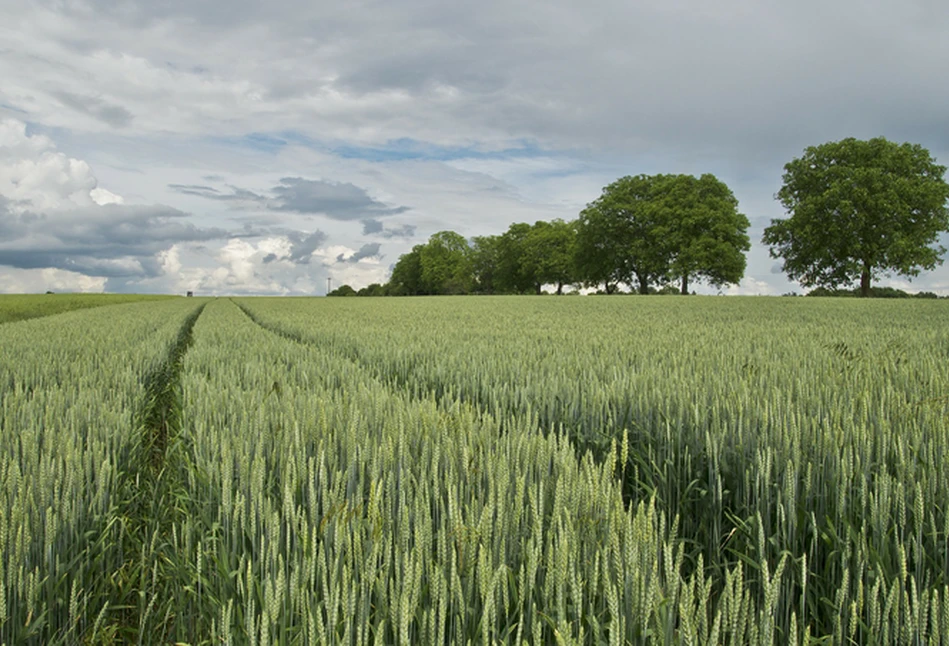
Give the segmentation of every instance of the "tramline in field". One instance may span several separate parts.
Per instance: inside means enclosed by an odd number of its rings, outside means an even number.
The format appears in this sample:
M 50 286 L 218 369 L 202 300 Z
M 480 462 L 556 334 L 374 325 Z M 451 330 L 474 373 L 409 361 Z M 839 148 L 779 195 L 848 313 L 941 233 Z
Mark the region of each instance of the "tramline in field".
M 109 626 L 133 614 L 138 563 L 126 551 L 140 543 L 144 519 L 137 511 L 140 504 L 143 434 L 139 428 L 149 395 L 150 377 L 158 371 L 186 321 L 201 305 L 177 299 L 109 306 L 0 325 L 0 497 L 0 643 L 75 643 L 109 635 Z
M 811 643 L 949 643 L 949 332 L 945 303 L 741 298 L 494 298 L 406 299 L 182 299 L 112 306 L 2 325 L 0 475 L 6 500 L 0 516 L 0 643 L 554 643 Z

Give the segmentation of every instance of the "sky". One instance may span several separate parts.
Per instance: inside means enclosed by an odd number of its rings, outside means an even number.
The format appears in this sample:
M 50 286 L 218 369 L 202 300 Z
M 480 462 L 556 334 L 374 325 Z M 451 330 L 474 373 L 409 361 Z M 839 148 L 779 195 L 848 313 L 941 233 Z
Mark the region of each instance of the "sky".
M 727 293 L 780 294 L 803 289 L 786 277 L 759 238 L 772 218 L 787 217 L 775 199 L 785 164 L 811 146 L 852 136 L 922 144 L 944 165 L 949 164 L 949 4 L 942 0 L 757 0 L 600 0 L 484 0 L 474 3 L 421 0 L 357 1 L 291 0 L 263 3 L 246 0 L 0 0 L 0 292 L 85 291 L 156 293 L 321 295 L 329 285 L 383 283 L 399 256 L 442 229 L 470 236 L 502 233 L 511 223 L 574 217 L 612 181 L 627 174 L 712 173 L 729 185 L 749 219 L 752 244 L 744 280 Z M 879 284 L 949 295 L 949 264 L 912 279 L 890 277 Z

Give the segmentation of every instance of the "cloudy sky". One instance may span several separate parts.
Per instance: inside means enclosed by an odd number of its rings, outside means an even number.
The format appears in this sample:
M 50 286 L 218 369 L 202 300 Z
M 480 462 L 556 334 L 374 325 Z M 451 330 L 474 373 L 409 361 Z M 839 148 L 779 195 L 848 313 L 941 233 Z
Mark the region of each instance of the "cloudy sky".
M 298 0 L 263 3 L 246 0 L 0 0 L 0 292 L 68 291 L 323 294 L 328 280 L 360 286 L 383 281 L 400 254 L 444 228 L 469 236 L 503 232 L 510 223 L 574 217 L 605 185 L 624 174 L 713 172 L 731 187 L 752 223 L 748 271 L 735 293 L 766 294 L 795 290 L 759 241 L 764 226 L 784 213 L 774 200 L 784 165 L 807 146 L 850 136 L 922 143 L 943 165 L 949 163 L 949 4 L 942 0 L 755 1 L 629 0 L 485 0 L 475 3 L 411 0 L 337 2 Z M 949 294 L 949 264 L 909 282 L 895 278 L 886 284 Z

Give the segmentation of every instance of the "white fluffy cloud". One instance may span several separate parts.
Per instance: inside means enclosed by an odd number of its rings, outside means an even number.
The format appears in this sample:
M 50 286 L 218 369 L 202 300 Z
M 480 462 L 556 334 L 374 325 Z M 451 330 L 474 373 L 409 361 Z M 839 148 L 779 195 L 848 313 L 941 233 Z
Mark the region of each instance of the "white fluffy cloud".
M 0 267 L 0 293 L 41 293 L 46 291 L 61 292 L 104 292 L 107 279 L 103 277 L 88 276 L 81 273 L 52 268 L 36 269 L 21 269 Z
M 95 203 L 91 193 L 97 189 L 97 183 L 88 164 L 57 151 L 49 138 L 37 135 L 27 135 L 25 123 L 10 119 L 0 120 L 0 194 L 12 203 L 10 209 L 22 210 L 27 206 L 39 210 L 60 208 L 66 206 L 87 206 Z
M 285 227 L 282 222 L 265 228 L 207 228 L 194 225 L 192 215 L 169 206 L 125 203 L 123 197 L 99 186 L 89 164 L 57 150 L 50 137 L 29 133 L 25 123 L 7 118 L 0 125 L 0 291 L 198 291 L 208 294 L 231 293 L 315 293 L 336 264 L 346 264 L 346 274 L 354 279 L 383 279 L 378 266 L 378 243 L 374 253 L 352 259 L 359 251 L 343 247 L 325 247 L 326 234 L 315 228 L 308 231 Z M 336 258 L 343 250 L 346 260 Z
M 745 278 L 737 285 L 728 286 L 725 290 L 721 290 L 716 293 L 726 293 L 730 295 L 776 295 L 778 293 L 772 285 L 764 281 L 753 278 Z

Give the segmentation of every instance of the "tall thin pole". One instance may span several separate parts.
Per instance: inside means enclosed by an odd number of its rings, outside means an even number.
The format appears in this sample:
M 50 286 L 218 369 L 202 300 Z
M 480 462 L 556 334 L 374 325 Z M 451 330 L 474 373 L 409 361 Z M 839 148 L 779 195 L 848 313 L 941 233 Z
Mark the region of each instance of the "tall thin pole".
M 330 293 L 331 289 L 331 277 L 328 276 L 327 279 L 327 292 L 326 290 L 327 295 Z

